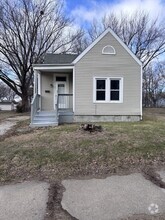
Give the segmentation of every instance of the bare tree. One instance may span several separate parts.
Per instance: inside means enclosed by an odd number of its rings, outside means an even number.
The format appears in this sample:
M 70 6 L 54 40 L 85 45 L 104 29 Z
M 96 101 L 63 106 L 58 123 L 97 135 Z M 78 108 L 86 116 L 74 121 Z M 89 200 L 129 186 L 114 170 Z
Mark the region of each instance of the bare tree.
M 73 44 L 71 50 L 72 53 L 79 54 L 83 52 L 83 50 L 85 50 L 88 46 L 90 43 L 90 41 L 88 37 L 87 36 L 87 35 L 84 30 L 81 30 L 79 38 L 78 36 L 74 42 L 73 40 Z
M 110 27 L 122 40 L 131 50 L 143 63 L 143 68 L 145 69 L 147 65 L 157 57 L 165 52 L 165 26 L 163 22 L 162 23 L 157 19 L 150 19 L 149 14 L 143 11 L 138 11 L 130 15 L 121 12 L 120 16 L 114 13 L 110 13 L 109 15 L 105 15 L 101 23 L 95 20 L 91 26 L 89 30 L 89 35 L 92 41 L 104 30 L 108 27 Z
M 0 99 L 1 101 L 5 98 L 6 94 L 6 88 L 4 83 L 0 82 Z
M 13 101 L 15 97 L 16 94 L 15 93 L 13 90 L 1 81 L 0 82 L 0 100 L 3 101 L 1 100 Z
M 162 99 L 164 99 L 165 79 L 165 69 L 164 71 L 165 63 L 163 62 L 156 62 L 158 63 L 153 62 L 155 63 L 150 63 L 149 65 L 144 72 L 143 77 L 143 105 L 146 107 L 159 107 L 159 104 Z
M 6 0 L 1 0 L 0 5 L 1 10 L 0 13 L 0 59 L 1 63 L 0 68 L 0 79 L 4 82 L 18 95 L 22 98 L 23 109 L 27 111 L 28 99 L 28 91 L 33 79 L 33 75 L 32 64 L 41 62 L 46 51 L 53 52 L 62 52 L 71 48 L 72 44 L 79 34 L 76 31 L 74 34 L 70 31 L 71 27 L 71 20 L 64 15 L 63 10 L 63 5 L 61 1 L 41 0 L 12 0 L 14 1 Z

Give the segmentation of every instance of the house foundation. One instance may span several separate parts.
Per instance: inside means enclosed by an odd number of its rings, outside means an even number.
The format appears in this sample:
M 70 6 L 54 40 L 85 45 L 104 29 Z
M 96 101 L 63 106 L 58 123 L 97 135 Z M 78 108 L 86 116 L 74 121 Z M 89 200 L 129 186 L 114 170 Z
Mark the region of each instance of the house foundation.
M 94 115 L 96 116 L 92 115 L 77 115 L 75 116 L 74 117 L 74 122 L 134 122 L 139 121 L 141 120 L 141 116 L 139 115 L 140 116 L 134 115 L 130 116 L 129 114 L 129 116 L 121 115 L 113 116 L 115 115 Z

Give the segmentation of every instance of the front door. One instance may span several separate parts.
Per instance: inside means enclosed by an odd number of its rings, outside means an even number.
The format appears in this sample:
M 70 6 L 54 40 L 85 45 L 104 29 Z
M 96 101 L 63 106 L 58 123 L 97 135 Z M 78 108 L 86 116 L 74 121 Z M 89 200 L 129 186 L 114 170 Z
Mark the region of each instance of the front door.
M 57 95 L 59 95 L 58 98 L 58 108 L 65 108 L 66 106 L 65 100 L 65 96 L 61 96 L 66 93 L 66 83 L 64 82 L 56 82 Z
M 67 94 L 69 90 L 68 77 L 67 75 L 63 74 L 56 74 L 55 77 L 55 92 L 54 90 L 55 94 L 55 110 L 57 106 L 56 103 L 57 105 L 57 99 L 58 101 L 58 109 L 65 109 L 67 105 L 67 102 L 66 95 L 63 94 Z

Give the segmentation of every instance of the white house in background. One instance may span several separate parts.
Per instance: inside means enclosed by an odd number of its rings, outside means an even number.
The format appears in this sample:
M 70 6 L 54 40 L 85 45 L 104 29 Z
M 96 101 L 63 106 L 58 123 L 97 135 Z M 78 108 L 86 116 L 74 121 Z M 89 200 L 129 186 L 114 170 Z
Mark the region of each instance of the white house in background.
M 11 111 L 16 109 L 16 104 L 15 106 L 14 102 L 6 101 L 0 101 L 0 112 L 1 110 L 4 111 Z
M 31 107 L 31 126 L 42 126 L 57 125 L 61 123 L 74 122 L 97 122 L 120 121 L 138 121 L 142 119 L 142 65 L 140 61 L 109 27 L 89 46 L 79 55 L 67 54 L 46 54 L 44 64 L 33 64 L 34 74 L 34 95 Z

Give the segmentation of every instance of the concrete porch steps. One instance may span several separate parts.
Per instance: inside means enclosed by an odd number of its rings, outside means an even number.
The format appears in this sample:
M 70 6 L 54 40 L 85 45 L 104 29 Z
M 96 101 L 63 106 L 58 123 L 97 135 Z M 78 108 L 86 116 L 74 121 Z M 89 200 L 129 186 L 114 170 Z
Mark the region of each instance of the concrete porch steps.
M 31 124 L 32 127 L 38 127 L 53 126 L 58 126 L 58 119 L 56 115 L 56 112 L 54 111 L 40 111 L 38 112 L 37 112 L 33 119 L 33 120 Z
M 36 116 L 55 116 L 56 115 L 56 111 L 38 111 L 36 114 Z

